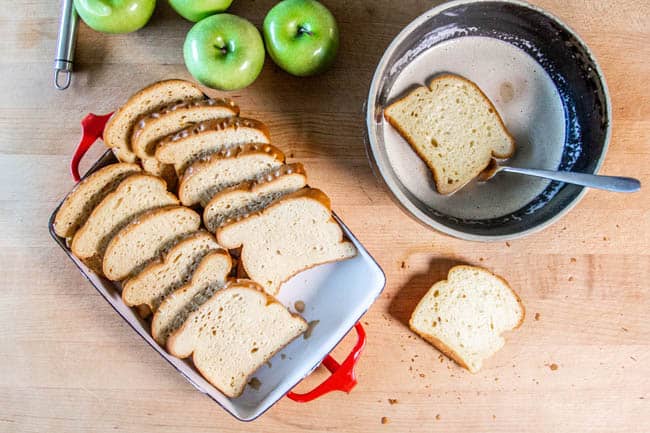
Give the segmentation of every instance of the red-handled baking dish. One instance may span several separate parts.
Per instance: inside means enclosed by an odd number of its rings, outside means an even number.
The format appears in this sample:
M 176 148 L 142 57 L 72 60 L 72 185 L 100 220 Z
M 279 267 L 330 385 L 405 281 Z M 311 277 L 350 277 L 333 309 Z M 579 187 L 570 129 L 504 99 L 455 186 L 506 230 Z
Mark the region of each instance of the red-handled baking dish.
M 334 215 L 346 235 L 358 248 L 358 256 L 348 260 L 319 266 L 299 274 L 283 285 L 278 300 L 292 309 L 296 301 L 303 301 L 306 307 L 302 315 L 308 321 L 319 321 L 308 338 L 300 337 L 275 356 L 270 362 L 255 373 L 257 389 L 249 386 L 241 397 L 234 399 L 228 398 L 203 379 L 188 360 L 181 360 L 170 355 L 151 338 L 149 330 L 149 324 L 138 316 L 135 311 L 122 303 L 120 285 L 98 276 L 72 254 L 64 239 L 57 236 L 53 230 L 53 222 L 58 206 L 49 221 L 50 233 L 83 274 L 114 309 L 146 342 L 181 373 L 197 389 L 206 394 L 236 418 L 243 421 L 249 421 L 258 417 L 285 395 L 296 402 L 309 402 L 331 391 L 350 392 L 357 384 L 354 369 L 366 341 L 365 331 L 358 321 L 383 290 L 386 277 L 377 263 L 338 217 Z M 105 125 L 111 114 L 101 116 L 89 114 L 82 121 L 82 136 L 71 163 L 71 172 L 75 182 L 80 180 L 79 163 L 86 152 L 102 136 Z M 300 381 L 311 373 L 321 363 L 332 373 L 325 381 L 307 393 L 299 394 L 291 391 Z M 349 354 L 341 364 L 328 355 L 353 327 L 359 338 Z M 112 152 L 108 151 L 92 166 L 87 175 L 116 160 Z

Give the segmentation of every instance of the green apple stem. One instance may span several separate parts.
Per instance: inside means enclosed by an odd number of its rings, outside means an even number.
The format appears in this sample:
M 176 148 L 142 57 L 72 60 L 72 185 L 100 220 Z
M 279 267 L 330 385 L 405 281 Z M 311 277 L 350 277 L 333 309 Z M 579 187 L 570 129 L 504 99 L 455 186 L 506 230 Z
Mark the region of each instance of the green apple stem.
M 298 35 L 300 36 L 304 34 L 311 36 L 313 36 L 313 32 L 308 29 L 308 28 L 301 26 L 299 26 L 298 29 Z

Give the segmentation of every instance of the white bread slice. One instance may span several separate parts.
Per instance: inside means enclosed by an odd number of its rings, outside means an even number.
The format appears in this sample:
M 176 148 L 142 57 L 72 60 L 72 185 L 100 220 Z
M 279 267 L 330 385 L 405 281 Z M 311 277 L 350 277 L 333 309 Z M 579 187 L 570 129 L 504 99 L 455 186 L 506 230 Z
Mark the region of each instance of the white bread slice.
M 120 183 L 116 190 L 107 195 L 93 210 L 84 224 L 74 235 L 71 246 L 72 252 L 96 272 L 102 274 L 102 259 L 107 246 L 112 237 L 135 217 L 148 210 L 170 205 L 178 204 L 177 198 L 167 191 L 165 183 L 162 179 L 146 174 L 137 173 L 129 176 Z
M 155 144 L 164 137 L 196 123 L 205 120 L 235 116 L 239 115 L 239 108 L 231 99 L 202 99 L 185 101 L 168 105 L 154 112 L 143 115 L 136 120 L 131 139 L 132 150 L 139 158 L 155 158 Z
M 165 346 L 168 336 L 183 324 L 188 316 L 195 311 L 217 291 L 225 285 L 232 267 L 232 261 L 228 253 L 223 250 L 209 252 L 204 256 L 193 274 L 190 282 L 166 296 L 155 313 L 152 322 L 152 336 L 161 346 Z
M 144 88 L 129 98 L 127 102 L 115 112 L 106 125 L 103 136 L 105 144 L 112 149 L 118 159 L 123 162 L 135 163 L 137 158 L 131 149 L 130 139 L 136 119 L 141 116 L 171 103 L 188 99 L 203 99 L 204 95 L 200 89 L 191 82 L 175 79 L 171 79 L 154 83 Z
M 107 246 L 103 261 L 103 273 L 109 279 L 115 281 L 124 279 L 133 275 L 141 270 L 148 263 L 162 254 L 181 238 L 195 232 L 200 227 L 200 216 L 191 209 L 181 206 L 168 206 L 149 211 L 137 217 L 117 233 L 111 240 Z
M 252 374 L 279 351 L 307 329 L 307 324 L 300 316 L 291 314 L 284 306 L 263 292 L 260 287 L 251 281 L 239 280 L 229 284 L 223 289 L 218 291 L 196 311 L 189 316 L 181 328 L 169 337 L 167 347 L 170 353 L 181 358 L 192 356 L 193 364 L 207 380 L 227 396 L 233 398 L 241 395 Z
M 249 143 L 257 143 L 270 144 L 270 136 L 267 126 L 256 120 L 237 117 L 228 117 L 230 118 L 214 119 L 201 122 L 165 137 L 156 144 L 155 158 L 163 163 L 173 164 L 177 173 L 181 175 L 190 164 L 198 159 L 232 146 Z
M 178 191 L 181 202 L 188 207 L 199 203 L 204 207 L 210 200 L 214 194 L 224 189 L 240 183 L 264 176 L 283 165 L 285 158 L 283 153 L 277 148 L 269 144 L 259 144 L 253 143 L 226 149 L 218 153 L 212 154 L 204 160 L 199 160 L 186 169 L 180 181 Z
M 54 222 L 54 229 L 56 234 L 61 237 L 67 238 L 71 238 L 87 219 L 94 208 L 104 197 L 114 190 L 125 177 L 131 174 L 141 171 L 140 167 L 136 164 L 122 163 L 115 163 L 102 168 L 81 181 L 66 198 L 57 212 Z
M 137 306 L 146 305 L 150 311 L 155 312 L 165 296 L 177 289 L 188 282 L 197 266 L 205 255 L 220 248 L 213 236 L 205 231 L 199 231 L 182 239 L 167 252 L 164 257 L 149 264 L 136 276 L 127 280 L 123 283 L 122 298 L 125 304 L 129 306 Z
M 341 228 L 332 218 L 329 199 L 321 190 L 305 188 L 285 196 L 261 211 L 226 224 L 217 229 L 217 241 L 225 248 L 242 248 L 240 259 L 247 274 L 271 295 L 276 295 L 282 283 L 297 273 L 319 264 L 346 259 L 355 256 L 357 252 L 353 244 L 344 240 Z
M 464 368 L 474 373 L 480 370 L 483 361 L 498 351 L 504 344 L 502 333 L 519 327 L 524 319 L 525 311 L 520 299 L 504 279 L 482 268 L 462 265 L 453 267 L 449 272 L 447 279 L 434 284 L 420 301 L 414 311 L 409 322 L 410 328 Z
M 473 82 L 456 75 L 442 75 L 432 80 L 428 87 L 422 86 L 385 108 L 384 115 L 390 124 L 408 141 L 411 146 L 432 171 L 437 191 L 442 194 L 451 194 L 464 186 L 486 168 L 492 158 L 509 158 L 515 151 L 515 143 L 491 101 Z
M 206 227 L 210 232 L 215 232 L 217 228 L 230 219 L 235 219 L 240 216 L 262 210 L 272 202 L 287 194 L 298 190 L 306 186 L 307 182 L 306 173 L 301 163 L 295 163 L 282 166 L 260 180 L 244 182 L 216 193 L 205 207 L 203 214 L 203 220 Z

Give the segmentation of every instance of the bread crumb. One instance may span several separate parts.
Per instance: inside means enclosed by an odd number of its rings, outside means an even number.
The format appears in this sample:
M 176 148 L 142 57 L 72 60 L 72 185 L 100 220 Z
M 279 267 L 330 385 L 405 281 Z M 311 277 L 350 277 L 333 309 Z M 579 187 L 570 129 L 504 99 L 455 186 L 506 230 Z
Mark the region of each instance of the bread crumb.
M 305 340 L 310 338 L 312 334 L 313 330 L 318 324 L 321 321 L 317 320 L 313 320 L 309 322 L 308 323 L 308 327 L 306 331 L 304 332 L 303 337 Z
M 421 378 L 425 378 L 425 374 L 424 373 L 420 373 L 419 376 Z
M 509 247 L 512 245 L 508 242 L 505 242 L 506 246 Z
M 381 424 L 383 424 L 384 425 L 389 423 L 390 421 L 388 417 L 384 416 L 381 419 Z
M 603 241 L 607 241 L 610 239 L 606 236 L 603 236 Z
M 441 415 L 439 414 L 438 413 L 435 417 L 436 420 L 440 420 L 441 419 Z
M 294 307 L 297 312 L 302 313 L 304 312 L 305 308 L 305 304 L 303 301 L 299 300 L 294 303 Z
M 569 282 L 572 282 L 574 280 L 573 276 L 569 276 L 568 279 Z
M 559 370 L 557 369 L 559 368 L 558 365 L 556 363 L 553 363 L 549 365 L 549 368 L 553 371 Z
M 286 359 L 286 354 L 282 353 L 281 352 L 280 356 L 282 360 Z
M 575 257 L 571 257 L 570 260 L 571 263 L 576 263 L 577 259 Z
M 625 332 L 628 332 L 628 329 L 624 327 L 620 328 Z
M 398 403 L 398 400 L 397 399 L 389 398 L 388 401 L 390 405 L 393 405 Z
M 261 384 L 260 380 L 256 377 L 253 377 L 248 383 L 249 386 L 256 391 L 260 389 L 261 385 Z
M 493 414 L 492 417 L 493 420 L 496 420 L 496 415 Z
M 534 317 L 535 321 L 539 321 L 541 316 L 539 312 L 537 312 Z

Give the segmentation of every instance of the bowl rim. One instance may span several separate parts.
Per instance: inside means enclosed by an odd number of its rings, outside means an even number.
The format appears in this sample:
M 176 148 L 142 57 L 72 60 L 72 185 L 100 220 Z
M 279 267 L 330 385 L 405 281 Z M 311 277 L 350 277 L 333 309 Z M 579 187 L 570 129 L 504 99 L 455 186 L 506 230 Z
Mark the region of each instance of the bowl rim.
M 548 219 L 527 229 L 504 235 L 486 235 L 470 233 L 452 228 L 431 218 L 421 210 L 395 185 L 387 181 L 384 173 L 391 164 L 383 164 L 375 155 L 378 147 L 371 131 L 376 123 L 374 113 L 374 100 L 379 91 L 378 84 L 387 67 L 387 62 L 397 46 L 407 36 L 433 16 L 438 15 L 451 8 L 479 3 L 505 3 L 531 10 L 544 16 L 565 29 L 582 47 L 589 56 L 593 64 L 593 68 L 602 85 L 607 118 L 606 131 L 602 150 L 596 161 L 593 173 L 598 173 L 603 163 L 610 144 L 612 129 L 612 112 L 610 95 L 604 74 L 592 51 L 578 33 L 556 16 L 535 5 L 519 0 L 453 0 L 429 9 L 414 19 L 395 36 L 385 50 L 376 67 L 370 85 L 365 105 L 366 138 L 365 142 L 367 156 L 376 175 L 388 189 L 391 196 L 403 211 L 423 225 L 456 238 L 473 241 L 491 242 L 517 239 L 540 231 L 555 223 L 575 207 L 582 199 L 589 188 L 583 187 L 573 199 L 561 209 Z

